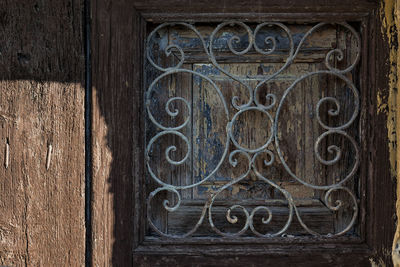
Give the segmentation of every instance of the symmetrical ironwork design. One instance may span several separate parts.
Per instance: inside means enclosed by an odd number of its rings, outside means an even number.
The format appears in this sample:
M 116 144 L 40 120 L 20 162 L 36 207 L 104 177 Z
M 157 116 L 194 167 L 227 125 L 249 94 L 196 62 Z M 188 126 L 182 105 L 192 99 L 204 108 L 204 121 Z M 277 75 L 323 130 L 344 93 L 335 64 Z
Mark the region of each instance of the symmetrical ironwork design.
M 353 178 L 358 169 L 360 160 L 359 146 L 353 137 L 346 132 L 356 119 L 359 112 L 359 92 L 351 80 L 347 78 L 346 74 L 353 70 L 360 58 L 360 38 L 355 29 L 345 22 L 335 24 L 350 31 L 356 40 L 356 56 L 352 63 L 343 69 L 338 69 L 331 64 L 331 59 L 342 60 L 344 55 L 343 51 L 337 48 L 331 50 L 326 54 L 324 64 L 326 69 L 308 73 L 298 78 L 285 91 L 281 99 L 272 93 L 266 95 L 267 100 L 266 105 L 261 104 L 257 96 L 262 85 L 273 79 L 290 66 L 294 61 L 307 38 L 327 23 L 318 23 L 307 31 L 295 48 L 292 34 L 288 27 L 281 23 L 275 22 L 266 22 L 257 25 L 254 31 L 245 23 L 238 21 L 230 21 L 219 24 L 211 34 L 207 42 L 193 24 L 182 22 L 160 24 L 150 33 L 147 40 L 146 58 L 153 67 L 162 72 L 148 87 L 145 96 L 147 114 L 150 120 L 160 131 L 146 144 L 145 159 L 148 172 L 151 178 L 158 183 L 159 187 L 149 194 L 147 201 L 148 223 L 156 232 L 162 236 L 173 238 L 181 238 L 192 236 L 203 222 L 207 215 L 211 228 L 218 234 L 225 237 L 238 237 L 250 229 L 254 234 L 260 237 L 270 237 L 284 235 L 295 216 L 303 228 L 312 235 L 321 235 L 308 227 L 303 220 L 290 193 L 269 178 L 262 175 L 261 171 L 256 168 L 255 160 L 261 157 L 266 169 L 274 162 L 276 153 L 282 165 L 288 174 L 294 179 L 307 187 L 325 192 L 323 200 L 327 208 L 333 211 L 339 210 L 343 204 L 339 199 L 333 205 L 329 199 L 332 193 L 336 191 L 341 191 L 348 194 L 352 202 L 353 212 L 351 220 L 343 230 L 325 236 L 339 236 L 344 234 L 352 228 L 358 216 L 358 199 L 350 189 L 344 186 L 345 182 Z M 191 147 L 189 139 L 180 130 L 186 126 L 191 121 L 192 107 L 189 100 L 181 97 L 172 97 L 166 102 L 165 111 L 170 117 L 176 117 L 180 111 L 176 109 L 171 111 L 171 103 L 178 101 L 183 101 L 189 113 L 183 123 L 177 126 L 169 127 L 156 120 L 150 107 L 151 96 L 156 84 L 165 77 L 177 73 L 187 73 L 198 76 L 211 84 L 221 100 L 227 121 L 226 132 L 226 141 L 223 154 L 217 166 L 203 180 L 187 185 L 174 185 L 164 182 L 151 168 L 151 158 L 149 154 L 155 141 L 165 135 L 174 135 L 182 140 L 186 144 L 187 150 L 183 158 L 179 160 L 173 160 L 170 155 L 171 151 L 176 151 L 178 147 L 171 145 L 165 151 L 165 156 L 169 164 L 180 165 L 187 161 L 191 154 Z M 348 139 L 354 148 L 354 164 L 349 172 L 335 183 L 326 185 L 318 185 L 305 181 L 299 177 L 289 167 L 283 155 L 280 147 L 281 141 L 278 135 L 278 124 L 282 111 L 282 107 L 290 93 L 298 83 L 307 78 L 316 75 L 331 75 L 345 82 L 354 99 L 354 109 L 348 121 L 338 126 L 329 126 L 320 118 L 320 109 L 321 105 L 328 102 L 336 107 L 327 111 L 329 116 L 337 116 L 341 110 L 341 105 L 336 97 L 321 97 L 316 106 L 316 118 L 320 126 L 325 130 L 317 139 L 314 146 L 315 156 L 322 165 L 332 165 L 338 162 L 342 155 L 342 149 L 336 145 L 332 145 L 327 148 L 327 152 L 334 155 L 333 159 L 324 159 L 319 151 L 322 140 L 330 135 L 336 134 Z M 216 227 L 213 220 L 213 208 L 214 202 L 220 192 L 244 179 L 252 171 L 261 180 L 280 191 L 285 198 L 289 213 L 286 223 L 279 231 L 272 233 L 260 233 L 255 229 L 253 219 L 257 212 L 266 213 L 262 220 L 262 224 L 269 224 L 273 216 L 272 210 L 266 206 L 258 206 L 250 211 L 242 205 L 234 205 L 227 209 L 226 220 L 232 224 L 236 224 L 239 219 L 231 214 L 234 209 L 242 211 L 246 219 L 243 228 L 235 233 L 225 233 Z M 248 44 L 244 50 L 239 51 L 234 47 L 240 40 L 239 36 L 234 36 L 228 40 L 229 51 L 236 55 L 243 55 L 247 53 L 253 48 L 258 54 L 267 55 L 274 53 L 277 45 L 274 37 L 267 37 L 264 41 L 268 48 L 262 50 L 255 42 L 257 34 L 264 27 L 278 27 L 285 32 L 289 45 L 288 57 L 282 67 L 272 75 L 268 75 L 253 88 L 240 77 L 230 73 L 217 62 L 213 45 L 217 34 L 223 27 L 235 25 L 242 28 L 247 32 Z M 237 157 L 240 154 L 248 160 L 246 172 L 222 186 L 206 201 L 199 219 L 193 229 L 182 235 L 171 235 L 163 232 L 154 225 L 150 215 L 152 200 L 159 192 L 166 191 L 176 195 L 176 202 L 173 206 L 168 200 L 164 200 L 163 205 L 168 212 L 175 212 L 181 206 L 181 196 L 179 190 L 192 188 L 198 186 L 213 177 L 226 158 L 234 168 L 237 164 Z M 237 96 L 232 97 L 231 103 L 237 112 L 230 118 L 228 110 L 228 105 L 220 89 L 213 80 L 201 73 L 191 70 L 182 68 L 185 61 L 185 51 L 176 44 L 167 45 L 164 52 L 167 56 L 171 54 L 173 50 L 179 53 L 179 62 L 173 67 L 163 67 L 156 64 L 152 57 L 150 46 L 154 34 L 163 28 L 177 25 L 186 27 L 195 33 L 200 41 L 211 64 L 228 77 L 244 86 L 248 92 L 249 99 L 246 104 L 241 104 Z M 252 149 L 241 146 L 234 137 L 233 128 L 239 115 L 249 111 L 256 111 L 265 114 L 271 123 L 267 140 L 259 147 Z M 228 154 L 228 149 L 230 142 L 235 146 L 235 150 Z M 275 116 L 271 115 L 270 109 L 277 106 Z M 275 152 L 267 148 L 273 143 Z

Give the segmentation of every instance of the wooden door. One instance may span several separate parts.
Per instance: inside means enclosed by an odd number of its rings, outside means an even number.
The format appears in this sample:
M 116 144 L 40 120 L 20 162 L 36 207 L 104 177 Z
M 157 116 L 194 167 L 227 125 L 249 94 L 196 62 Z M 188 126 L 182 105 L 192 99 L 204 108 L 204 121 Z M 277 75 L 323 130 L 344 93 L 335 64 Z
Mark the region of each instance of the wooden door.
M 265 265 L 320 266 L 326 264 L 337 266 L 366 266 L 373 257 L 389 262 L 381 249 L 390 247 L 394 224 L 389 220 L 393 204 L 389 162 L 378 162 L 378 157 L 388 154 L 380 128 L 384 120 L 376 113 L 376 93 L 387 85 L 387 80 L 377 73 L 377 66 L 385 62 L 376 4 L 368 1 L 351 2 L 352 8 L 343 2 L 324 5 L 311 1 L 299 3 L 250 3 L 239 1 L 216 3 L 209 1 L 191 3 L 171 1 L 122 2 L 97 2 L 92 6 L 93 20 L 93 191 L 93 222 L 92 257 L 94 266 L 106 263 L 146 266 L 212 266 Z M 381 201 L 388 204 L 387 208 L 378 208 Z

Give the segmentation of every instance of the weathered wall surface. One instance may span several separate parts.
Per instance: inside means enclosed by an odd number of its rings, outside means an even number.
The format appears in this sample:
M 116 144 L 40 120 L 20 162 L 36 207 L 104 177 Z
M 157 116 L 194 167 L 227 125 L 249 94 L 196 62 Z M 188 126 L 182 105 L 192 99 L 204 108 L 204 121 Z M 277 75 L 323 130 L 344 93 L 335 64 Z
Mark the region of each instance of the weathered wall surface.
M 397 226 L 393 242 L 392 253 L 393 262 L 394 266 L 400 266 L 400 225 L 398 221 L 400 217 L 400 170 L 399 166 L 400 162 L 400 147 L 397 145 L 400 144 L 400 137 L 398 133 L 400 133 L 400 127 L 399 123 L 400 117 L 400 109 L 398 106 L 400 103 L 400 94 L 398 94 L 398 90 L 400 83 L 399 75 L 400 65 L 400 52 L 398 48 L 400 34 L 399 30 L 400 24 L 400 0 L 384 0 L 381 4 L 381 17 L 383 26 L 382 30 L 387 39 L 389 46 L 389 56 L 390 72 L 388 77 L 389 89 L 388 97 L 383 99 L 379 94 L 377 96 L 378 112 L 385 112 L 387 115 L 387 127 L 388 133 L 391 168 L 392 176 L 397 178 L 397 198 L 396 202 Z
M 0 265 L 11 266 L 84 266 L 85 243 L 84 218 L 84 64 L 82 25 L 83 0 L 48 1 L 36 0 L 1 0 L 0 5 Z

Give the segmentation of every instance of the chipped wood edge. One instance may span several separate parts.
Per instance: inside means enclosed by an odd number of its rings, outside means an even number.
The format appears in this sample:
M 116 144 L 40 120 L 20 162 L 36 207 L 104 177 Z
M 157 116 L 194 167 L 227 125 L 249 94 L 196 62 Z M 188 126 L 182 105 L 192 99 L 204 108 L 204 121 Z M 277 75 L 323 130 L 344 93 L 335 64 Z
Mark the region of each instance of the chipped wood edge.
M 398 41 L 400 37 L 400 34 L 398 30 L 400 25 L 400 0 L 385 0 L 381 2 L 381 8 L 380 8 L 382 23 L 382 34 L 387 37 L 387 41 L 390 49 L 389 56 L 390 71 L 388 76 L 389 92 L 387 99 L 383 99 L 379 93 L 377 96 L 377 112 L 380 113 L 384 112 L 387 116 L 387 127 L 389 144 L 389 151 L 392 177 L 396 177 L 397 182 L 396 197 L 396 211 L 397 221 L 400 217 L 400 170 L 399 166 L 400 162 L 400 146 L 396 146 L 400 141 L 400 136 L 396 133 L 400 133 L 400 124 L 398 123 L 400 116 L 400 108 L 398 108 L 398 103 L 400 103 L 400 95 L 397 91 L 400 86 L 399 72 L 400 68 L 400 52 L 398 48 Z M 394 236 L 392 248 L 392 255 L 393 265 L 396 267 L 400 267 L 400 224 L 397 222 L 396 231 Z M 371 266 L 385 266 L 384 264 L 371 260 Z

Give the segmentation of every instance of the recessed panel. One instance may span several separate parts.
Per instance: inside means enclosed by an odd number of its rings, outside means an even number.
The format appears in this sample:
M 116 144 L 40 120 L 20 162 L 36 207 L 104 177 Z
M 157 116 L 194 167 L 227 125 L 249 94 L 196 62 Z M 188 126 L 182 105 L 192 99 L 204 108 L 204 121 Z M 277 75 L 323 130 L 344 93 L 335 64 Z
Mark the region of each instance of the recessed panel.
M 273 237 L 289 238 L 351 236 L 360 236 L 360 180 L 359 174 L 360 152 L 359 115 L 360 111 L 359 68 L 361 45 L 358 24 L 339 23 L 289 24 L 275 22 L 251 23 L 233 21 L 217 24 L 176 22 L 155 25 L 149 30 L 146 44 L 145 83 L 145 165 L 146 170 L 145 185 L 147 226 L 145 232 L 146 236 L 157 238 L 250 238 L 267 240 Z

